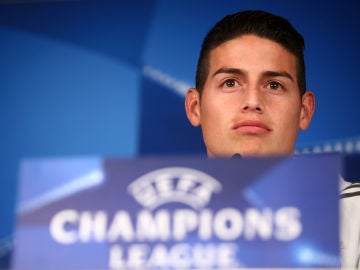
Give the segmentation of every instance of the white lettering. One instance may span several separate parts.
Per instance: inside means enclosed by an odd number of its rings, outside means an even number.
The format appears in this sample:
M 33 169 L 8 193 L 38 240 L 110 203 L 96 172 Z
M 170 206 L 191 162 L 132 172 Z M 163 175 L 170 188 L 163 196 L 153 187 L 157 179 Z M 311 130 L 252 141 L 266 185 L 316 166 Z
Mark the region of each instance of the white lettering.
M 170 238 L 170 214 L 168 210 L 163 210 L 157 211 L 154 216 L 150 211 L 144 210 L 138 214 L 136 231 L 137 241 L 144 241 L 148 240 L 151 241 L 160 240 L 165 241 Z
M 164 174 L 160 174 L 155 178 L 155 182 L 154 182 L 159 193 L 159 196 L 163 196 L 166 197 L 170 195 L 173 188 L 172 175 L 168 173 L 162 173 Z
M 195 211 L 191 209 L 177 209 L 172 212 L 166 209 L 155 211 L 143 210 L 133 217 L 128 211 L 120 210 L 110 218 L 105 211 L 84 211 L 80 212 L 70 209 L 63 210 L 55 214 L 51 220 L 49 226 L 50 234 L 55 241 L 61 244 L 73 244 L 77 242 L 87 243 L 92 242 L 123 242 L 127 243 L 135 241 L 139 242 L 168 241 L 183 241 L 190 237 L 205 241 L 210 241 L 214 238 L 223 241 L 233 241 L 241 239 L 249 241 L 260 239 L 264 241 L 273 239 L 281 241 L 290 241 L 299 237 L 302 232 L 301 213 L 299 209 L 294 207 L 284 207 L 274 210 L 267 208 L 261 209 L 249 208 L 242 212 L 235 208 L 224 208 L 214 212 L 210 209 Z
M 245 212 L 245 216 L 244 237 L 248 240 L 253 240 L 258 235 L 263 240 L 268 240 L 272 237 L 273 225 L 272 216 L 272 212 L 270 208 L 266 208 L 261 211 L 254 208 L 250 208 Z
M 157 196 L 156 190 L 154 186 L 153 186 L 151 182 L 144 182 L 138 185 L 134 186 L 133 185 L 132 194 L 138 202 L 145 206 L 149 206 L 150 205 L 156 200 Z
M 173 236 L 174 240 L 179 241 L 183 240 L 187 235 L 188 232 L 192 232 L 193 231 L 197 228 L 198 222 L 197 213 L 192 210 L 188 209 L 179 209 L 181 210 L 176 210 L 174 214 L 173 227 Z
M 170 249 L 169 256 L 171 263 L 181 268 L 189 268 L 191 265 L 192 260 L 190 252 L 191 252 L 191 246 L 188 244 L 178 244 L 176 245 L 175 245 Z
M 180 202 L 186 204 L 195 209 L 203 208 L 210 200 L 212 193 L 219 192 L 221 189 L 221 184 L 214 178 L 200 171 L 183 167 L 173 167 L 156 170 L 143 175 L 134 181 L 128 186 L 128 190 L 133 197 L 143 206 L 150 209 L 154 209 L 168 202 Z
M 177 185 L 177 189 L 185 192 L 189 192 L 196 184 L 196 179 L 197 179 L 194 175 L 190 174 L 184 174 L 179 180 Z
M 283 207 L 278 210 L 275 214 L 275 224 L 276 228 L 274 234 L 275 239 L 282 241 L 289 241 L 293 240 L 299 236 L 301 234 L 302 230 L 302 224 L 300 220 L 301 215 L 300 210 L 294 207 Z
M 168 252 L 166 246 L 161 244 L 157 244 L 153 249 L 147 264 L 148 267 L 167 267 L 168 265 Z
M 163 244 L 158 244 L 153 247 L 146 244 L 134 244 L 124 248 L 119 245 L 114 245 L 110 248 L 109 259 L 109 269 L 124 269 L 133 268 L 142 269 L 146 268 L 150 269 L 165 268 L 175 268 L 179 269 L 200 268 L 204 269 L 211 268 L 218 268 L 227 269 L 239 266 L 236 256 L 238 251 L 236 244 L 229 243 L 213 244 L 197 244 L 193 246 L 185 243 L 181 243 L 168 247 Z
M 243 231 L 243 218 L 240 212 L 237 210 L 233 208 L 225 208 L 217 212 L 214 218 L 214 232 L 217 237 L 223 240 L 235 240 L 236 238 L 240 237 Z
M 202 201 L 206 203 L 203 204 L 207 204 L 210 200 L 213 189 L 214 188 L 210 185 L 206 185 L 204 182 L 203 184 L 199 186 L 194 189 L 193 188 L 193 192 L 197 198 L 198 198 Z
M 199 214 L 199 222 L 198 235 L 201 240 L 206 241 L 204 240 L 209 240 L 212 236 L 212 222 L 213 214 L 211 210 L 209 209 L 203 209 Z
M 198 267 L 205 268 L 209 268 L 216 264 L 216 260 L 218 257 L 217 251 L 217 247 L 213 244 L 204 245 L 200 244 L 196 244 L 193 249 L 193 260 L 194 264 Z
M 87 211 L 85 211 L 81 213 L 79 221 L 79 240 L 83 242 L 89 242 L 93 239 L 98 242 L 102 242 L 104 241 L 106 237 L 107 227 L 107 216 L 105 211 L 99 211 L 94 213 Z
M 119 245 L 115 245 L 111 246 L 109 254 L 109 268 L 112 269 L 120 269 L 125 267 L 124 256 L 123 248 Z
M 224 243 L 219 245 L 217 252 L 217 265 L 221 268 L 232 268 L 240 265 L 239 264 L 236 259 L 238 248 L 237 244 L 230 243 Z
M 108 231 L 108 241 L 110 242 L 114 242 L 120 240 L 127 242 L 133 241 L 134 237 L 134 233 L 133 226 L 129 213 L 125 211 L 118 211 L 115 215 Z
M 146 261 L 147 255 L 149 252 L 149 246 L 144 244 L 138 244 L 134 245 L 131 245 L 128 250 L 128 261 L 127 266 L 131 268 L 136 268 L 143 267 L 146 265 Z
M 67 209 L 59 212 L 55 214 L 50 223 L 50 233 L 54 240 L 62 244 L 74 244 L 77 240 L 77 232 L 76 227 L 78 223 L 79 216 L 76 210 Z

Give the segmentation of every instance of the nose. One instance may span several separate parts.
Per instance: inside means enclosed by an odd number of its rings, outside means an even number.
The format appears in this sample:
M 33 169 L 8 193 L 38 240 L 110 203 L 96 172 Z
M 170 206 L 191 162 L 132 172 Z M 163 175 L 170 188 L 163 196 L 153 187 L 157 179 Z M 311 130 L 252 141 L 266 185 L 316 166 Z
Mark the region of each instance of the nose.
M 258 89 L 254 87 L 250 88 L 247 88 L 245 91 L 242 102 L 242 111 L 245 112 L 253 112 L 262 113 L 264 109 L 264 105 L 262 99 L 259 89 Z

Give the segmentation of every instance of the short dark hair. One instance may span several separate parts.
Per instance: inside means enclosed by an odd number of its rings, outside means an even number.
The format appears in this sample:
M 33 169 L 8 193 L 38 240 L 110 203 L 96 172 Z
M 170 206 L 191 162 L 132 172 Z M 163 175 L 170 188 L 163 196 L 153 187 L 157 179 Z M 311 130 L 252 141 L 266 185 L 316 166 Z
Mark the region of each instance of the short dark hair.
M 296 30 L 287 19 L 281 17 L 264 11 L 255 10 L 253 11 L 244 11 L 229 15 L 225 17 L 220 21 L 209 31 L 204 40 L 202 46 L 198 62 L 196 76 L 196 89 L 201 94 L 208 75 L 210 62 L 210 52 L 220 45 L 228 41 L 246 34 L 253 34 L 276 42 L 281 45 L 292 54 L 294 54 L 297 60 L 297 82 L 302 96 L 306 89 L 305 67 L 304 56 L 305 42 L 302 35 L 296 31 Z

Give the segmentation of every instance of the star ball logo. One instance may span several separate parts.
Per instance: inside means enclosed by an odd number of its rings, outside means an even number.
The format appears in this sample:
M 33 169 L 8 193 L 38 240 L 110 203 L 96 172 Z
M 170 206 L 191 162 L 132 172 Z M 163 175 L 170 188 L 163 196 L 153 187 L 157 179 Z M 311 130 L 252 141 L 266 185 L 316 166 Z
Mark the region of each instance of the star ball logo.
M 238 259 L 239 247 L 238 241 L 268 240 L 289 241 L 295 239 L 301 234 L 302 228 L 300 217 L 300 211 L 294 207 L 282 207 L 276 210 L 268 208 L 260 209 L 250 207 L 242 211 L 233 207 L 224 207 L 217 210 L 206 208 L 214 194 L 222 192 L 222 184 L 211 176 L 195 169 L 180 167 L 169 167 L 150 172 L 140 177 L 129 184 L 127 191 L 143 209 L 135 213 L 124 209 L 110 215 L 104 209 L 95 212 L 66 209 L 55 214 L 50 223 L 50 233 L 55 241 L 64 245 L 95 242 L 99 243 L 106 242 L 110 244 L 108 263 L 109 269 L 145 269 L 224 268 L 231 268 L 243 266 Z

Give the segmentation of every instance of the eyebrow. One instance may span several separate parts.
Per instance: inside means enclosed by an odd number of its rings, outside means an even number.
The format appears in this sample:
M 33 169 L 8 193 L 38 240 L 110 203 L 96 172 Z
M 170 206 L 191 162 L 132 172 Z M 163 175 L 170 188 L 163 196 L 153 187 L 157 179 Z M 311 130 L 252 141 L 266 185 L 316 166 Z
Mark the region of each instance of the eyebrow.
M 261 74 L 265 77 L 284 77 L 289 79 L 294 82 L 294 78 L 287 72 L 283 71 L 266 71 Z
M 244 75 L 246 72 L 241 69 L 235 68 L 221 68 L 219 69 L 211 76 L 214 77 L 217 75 L 222 73 L 229 74 Z
M 289 79 L 294 82 L 294 78 L 287 72 L 283 71 L 264 71 L 261 75 L 264 77 L 284 77 Z M 223 73 L 228 74 L 245 75 L 246 73 L 244 70 L 236 68 L 220 68 L 211 76 L 214 77 L 219 74 Z

